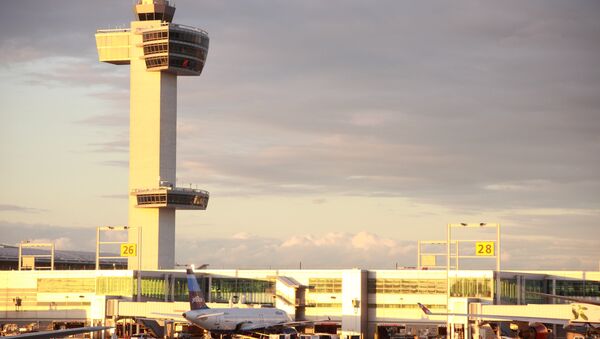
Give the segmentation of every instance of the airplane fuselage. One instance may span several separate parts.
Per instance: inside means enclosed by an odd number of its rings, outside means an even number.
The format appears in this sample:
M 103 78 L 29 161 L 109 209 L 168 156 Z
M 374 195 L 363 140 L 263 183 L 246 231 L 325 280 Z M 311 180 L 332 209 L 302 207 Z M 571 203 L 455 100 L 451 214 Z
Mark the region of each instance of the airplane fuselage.
M 275 327 L 279 324 L 283 324 L 292 321 L 285 311 L 273 308 L 209 308 L 203 309 L 191 310 L 183 313 L 183 317 L 191 323 L 210 332 L 237 332 L 250 331 L 262 328 Z

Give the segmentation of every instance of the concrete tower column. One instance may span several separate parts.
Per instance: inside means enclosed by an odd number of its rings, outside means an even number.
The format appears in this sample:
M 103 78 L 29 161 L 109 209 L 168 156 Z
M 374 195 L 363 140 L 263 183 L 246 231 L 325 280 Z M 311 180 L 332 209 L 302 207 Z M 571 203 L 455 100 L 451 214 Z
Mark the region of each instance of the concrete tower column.
M 146 70 L 143 48 L 137 47 L 143 43 L 141 34 L 131 34 L 130 92 L 130 145 L 129 168 L 129 192 L 142 188 L 158 188 L 161 180 L 175 184 L 176 176 L 177 80 L 177 75 L 165 72 L 150 72 Z M 141 245 L 138 250 L 141 254 L 141 259 L 129 258 L 129 268 L 134 270 L 141 261 L 141 269 L 169 269 L 175 266 L 175 208 L 137 208 L 137 195 L 130 195 L 128 225 L 132 228 L 129 235 L 129 242 L 136 243 L 138 234 L 141 233 Z M 160 28 L 161 21 L 139 21 L 130 23 L 132 30 L 155 28 Z M 140 226 L 142 231 L 138 232 Z

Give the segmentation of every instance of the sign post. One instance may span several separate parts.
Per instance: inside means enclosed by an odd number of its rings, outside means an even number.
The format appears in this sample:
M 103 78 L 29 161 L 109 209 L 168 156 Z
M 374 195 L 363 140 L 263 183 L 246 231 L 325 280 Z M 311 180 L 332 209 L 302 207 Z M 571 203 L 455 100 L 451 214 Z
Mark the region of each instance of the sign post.
M 495 304 L 500 304 L 501 293 L 500 282 L 500 250 L 501 246 L 500 237 L 500 224 L 486 223 L 476 223 L 472 224 L 466 223 L 458 224 L 447 224 L 446 255 L 447 287 L 447 310 L 449 311 L 451 292 L 451 286 L 450 271 L 453 267 L 456 273 L 454 275 L 456 278 L 458 275 L 459 259 L 485 259 L 496 258 L 495 283 Z M 488 228 L 496 228 L 496 239 L 483 240 L 453 240 L 452 229 L 456 228 L 469 228 L 473 229 Z M 474 255 L 461 255 L 458 246 L 453 254 L 451 248 L 451 244 L 460 242 L 463 243 L 474 243 Z M 454 339 L 454 328 L 448 316 L 447 323 L 447 338 Z M 454 257 L 454 265 L 452 265 L 452 257 Z
M 115 226 L 97 226 L 96 251 L 96 270 L 100 270 L 100 259 L 126 259 L 130 257 L 138 257 L 138 267 L 141 267 L 140 262 L 142 257 L 138 256 L 138 251 L 141 247 L 141 227 Z M 121 241 L 103 241 L 101 238 L 102 232 L 116 231 L 127 232 L 136 228 L 138 231 L 137 239 L 138 243 L 128 243 Z M 120 245 L 119 256 L 103 256 L 101 253 L 101 245 Z

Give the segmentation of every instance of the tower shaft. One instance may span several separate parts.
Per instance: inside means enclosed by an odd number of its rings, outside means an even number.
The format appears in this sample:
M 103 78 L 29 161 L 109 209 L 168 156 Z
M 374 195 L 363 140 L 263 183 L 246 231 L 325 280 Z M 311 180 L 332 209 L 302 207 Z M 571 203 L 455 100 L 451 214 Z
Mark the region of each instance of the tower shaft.
M 130 145 L 129 168 L 129 192 L 142 188 L 156 187 L 162 182 L 176 183 L 176 143 L 177 111 L 177 75 L 166 72 L 150 72 L 146 70 L 143 48 L 136 47 L 142 45 L 142 34 L 131 34 L 130 87 Z M 136 243 L 139 235 L 137 228 L 141 227 L 141 239 L 138 250 L 142 259 L 130 258 L 128 267 L 135 270 L 141 261 L 141 269 L 166 269 L 174 267 L 175 209 L 159 208 L 138 208 L 137 196 L 130 194 L 128 224 L 132 229 L 129 235 L 129 242 Z M 162 27 L 160 21 L 138 21 L 131 24 L 132 31 Z

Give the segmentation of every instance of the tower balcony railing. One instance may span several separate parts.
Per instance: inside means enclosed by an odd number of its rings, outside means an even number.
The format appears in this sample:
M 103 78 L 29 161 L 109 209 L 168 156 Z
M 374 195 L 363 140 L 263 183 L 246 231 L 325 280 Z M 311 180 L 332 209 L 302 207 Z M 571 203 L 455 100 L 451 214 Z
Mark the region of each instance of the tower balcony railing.
M 98 29 L 97 28 L 96 33 L 128 33 L 132 30 L 129 28 L 115 28 L 113 29 Z
M 184 209 L 206 210 L 209 198 L 209 192 L 204 190 L 198 189 L 180 187 L 176 187 L 165 185 L 161 185 L 160 187 L 154 188 L 132 189 L 131 195 L 135 196 L 137 202 L 136 207 L 143 208 L 161 208 Z

